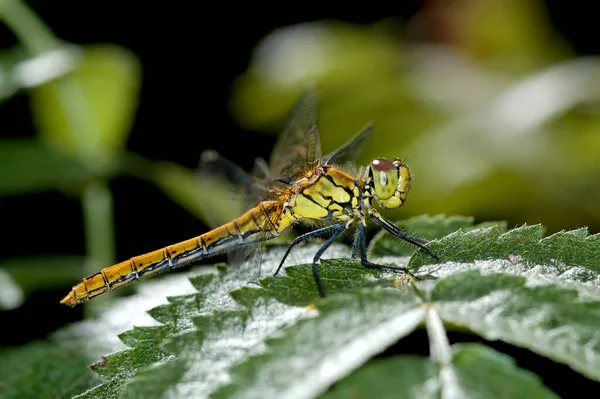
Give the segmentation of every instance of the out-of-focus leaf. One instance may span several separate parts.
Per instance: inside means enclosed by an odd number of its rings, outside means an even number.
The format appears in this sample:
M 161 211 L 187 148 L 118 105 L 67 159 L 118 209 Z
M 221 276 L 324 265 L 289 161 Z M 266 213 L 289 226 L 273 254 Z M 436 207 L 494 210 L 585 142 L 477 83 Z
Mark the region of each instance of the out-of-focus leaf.
M 420 132 L 433 127 L 446 118 L 443 114 L 433 107 L 424 106 L 414 93 L 415 89 L 410 81 L 410 76 L 399 71 L 407 54 L 400 43 L 373 27 L 365 27 L 337 22 L 314 22 L 278 29 L 263 39 L 256 48 L 248 70 L 236 83 L 232 104 L 232 112 L 242 126 L 249 129 L 279 133 L 284 119 L 302 90 L 308 85 L 317 86 L 319 99 L 319 124 L 324 153 L 328 153 L 341 145 L 368 122 L 375 121 L 374 135 L 365 146 L 365 152 L 356 159 L 361 163 L 369 163 L 368 154 L 387 157 L 406 156 L 400 150 Z
M 16 281 L 4 270 L 0 266 L 0 310 L 7 310 L 14 309 L 21 305 L 25 297 L 23 291 Z
M 11 195 L 55 189 L 58 187 L 83 183 L 94 175 L 88 169 L 69 157 L 31 139 L 5 139 L 0 141 L 0 195 Z
M 174 201 L 182 206 L 201 220 L 216 227 L 214 219 L 211 215 L 213 213 L 218 215 L 221 212 L 225 202 L 222 198 L 226 198 L 226 191 L 220 190 L 220 185 L 202 185 L 198 174 L 194 171 L 173 163 L 162 162 L 153 164 L 153 172 L 150 178 L 153 182 L 159 188 Z
M 429 4 L 410 26 L 408 31 L 419 39 L 434 40 L 435 46 L 404 41 L 405 29 L 385 30 L 394 23 L 384 21 L 372 27 L 357 27 L 350 24 L 323 22 L 296 25 L 273 31 L 257 45 L 248 69 L 235 84 L 232 105 L 233 114 L 244 128 L 278 133 L 295 99 L 306 85 L 317 86 L 320 98 L 319 123 L 325 153 L 334 149 L 368 120 L 376 122 L 373 138 L 358 158 L 359 164 L 368 163 L 370 157 L 407 157 L 415 176 L 405 211 L 407 215 L 438 212 L 474 214 L 481 219 L 507 219 L 512 224 L 543 222 L 551 231 L 585 225 L 598 232 L 600 215 L 595 204 L 600 201 L 600 188 L 588 183 L 600 174 L 600 135 L 596 134 L 600 125 L 599 65 L 597 57 L 571 58 L 563 43 L 555 38 L 539 1 L 493 0 L 488 2 L 464 1 L 448 13 L 444 4 Z M 392 219 L 391 211 L 383 215 Z
M 23 61 L 26 57 L 26 55 L 22 48 L 18 47 L 10 49 L 3 49 L 0 53 L 0 103 L 17 92 L 19 88 L 19 86 L 14 80 L 12 73 L 12 69 L 18 62 Z
M 482 345 L 474 344 L 454 345 L 452 363 L 455 369 L 456 380 L 445 381 L 446 385 L 444 389 L 455 393 L 458 388 L 459 392 L 469 392 L 468 397 L 481 398 L 557 398 L 559 397 L 543 385 L 538 376 L 526 370 L 518 368 L 512 358 Z
M 456 12 L 446 14 L 450 21 L 445 21 L 451 25 L 453 30 L 447 39 L 454 40 L 453 44 L 474 58 L 486 62 L 491 66 L 501 65 L 504 70 L 512 70 L 516 72 L 530 71 L 556 61 L 568 54 L 567 47 L 555 37 L 552 31 L 552 27 L 543 6 L 543 2 L 537 1 L 503 0 L 494 0 L 483 2 L 475 0 L 463 2 Z
M 73 70 L 76 67 L 79 54 L 78 49 L 74 46 L 63 45 L 62 47 L 47 52 L 32 58 L 19 46 L 9 50 L 0 51 L 0 101 L 19 91 L 17 90 L 32 88 L 46 83 Z
M 25 293 L 43 288 L 51 288 L 64 286 L 74 282 L 77 278 L 81 277 L 81 273 L 83 269 L 83 265 L 86 261 L 84 257 L 71 255 L 48 255 L 44 256 L 29 256 L 5 259 L 0 262 L 0 269 L 8 273 L 11 277 Z
M 358 370 L 342 379 L 320 397 L 326 399 L 351 398 L 416 398 L 431 399 L 439 397 L 439 384 L 436 378 L 438 371 L 436 365 L 425 357 L 411 356 L 406 355 L 382 360 L 371 360 Z M 436 382 L 430 383 L 427 387 L 427 381 Z
M 343 379 L 322 396 L 324 399 L 343 398 L 347 397 L 358 398 L 435 398 L 443 397 L 450 392 L 460 393 L 461 397 L 480 398 L 558 398 L 555 394 L 541 384 L 539 377 L 523 369 L 517 368 L 513 359 L 484 346 L 472 344 L 454 346 L 452 362 L 454 368 L 450 372 L 457 378 L 447 378 L 441 368 L 437 367 L 430 359 L 414 356 L 398 356 L 382 360 L 371 361 L 354 373 Z
M 241 215 L 247 208 L 246 199 L 240 191 L 225 179 L 217 177 L 188 168 L 175 163 L 162 161 L 153 161 L 129 152 L 124 152 L 119 167 L 121 172 L 147 181 L 155 185 L 170 198 L 206 224 L 211 227 L 216 227 L 228 222 Z
M 138 93 L 141 79 L 139 62 L 136 56 L 124 48 L 112 45 L 96 45 L 84 48 L 78 68 L 72 73 L 33 90 L 32 95 L 32 110 L 42 138 L 46 142 L 73 156 L 90 156 L 99 158 L 123 151 L 124 147 L 133 122 L 138 101 Z
M 464 114 L 460 114 L 452 121 L 422 135 L 408 145 L 406 152 L 411 157 L 410 164 L 418 179 L 418 185 L 410 193 L 410 207 L 419 213 L 442 209 L 447 212 L 501 215 L 512 220 L 542 221 L 553 231 L 565 226 L 599 225 L 599 214 L 591 210 L 600 196 L 600 191 L 586 182 L 600 172 L 597 150 L 600 146 L 600 136 L 592 133 L 600 124 L 600 113 L 594 111 L 600 103 L 600 90 L 596 84 L 600 76 L 600 62 L 595 58 L 583 58 L 570 61 L 536 72 L 506 86 L 505 90 Z M 575 126 L 564 125 L 576 115 L 581 121 Z M 547 194 L 557 187 L 557 182 L 562 182 L 556 196 Z
M 0 397 L 7 399 L 37 398 L 42 399 L 69 398 L 79 392 L 84 391 L 102 380 L 85 367 L 93 360 L 83 349 L 82 345 L 65 343 L 34 342 L 18 348 L 3 348 L 0 353 Z

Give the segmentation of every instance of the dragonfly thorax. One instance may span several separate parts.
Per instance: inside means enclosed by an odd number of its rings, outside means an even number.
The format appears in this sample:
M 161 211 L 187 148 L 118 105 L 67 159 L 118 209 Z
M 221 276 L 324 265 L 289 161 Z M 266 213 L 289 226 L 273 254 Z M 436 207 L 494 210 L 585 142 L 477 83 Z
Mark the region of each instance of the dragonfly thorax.
M 407 165 L 398 160 L 391 161 L 380 158 L 372 161 L 368 171 L 367 186 L 369 189 L 369 194 L 378 202 L 381 207 L 389 209 L 393 209 L 401 207 L 406 199 L 407 193 L 410 187 L 411 173 Z

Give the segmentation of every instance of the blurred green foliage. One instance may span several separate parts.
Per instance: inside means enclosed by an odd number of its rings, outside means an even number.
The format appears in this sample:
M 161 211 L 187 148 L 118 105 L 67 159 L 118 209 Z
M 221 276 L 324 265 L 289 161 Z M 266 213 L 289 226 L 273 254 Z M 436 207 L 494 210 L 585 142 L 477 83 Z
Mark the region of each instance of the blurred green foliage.
M 112 198 L 107 182 L 115 175 L 132 175 L 152 182 L 164 190 L 166 194 L 201 218 L 205 215 L 199 195 L 196 173 L 176 165 L 155 162 L 126 151 L 125 145 L 135 117 L 141 80 L 141 66 L 137 57 L 125 48 L 109 44 L 77 46 L 60 42 L 24 2 L 17 0 L 0 1 L 0 20 L 13 30 L 20 42 L 18 47 L 0 52 L 0 101 L 23 90 L 30 94 L 32 112 L 38 135 L 35 139 L 0 139 L 0 196 L 17 195 L 57 189 L 82 200 L 86 238 L 86 258 L 70 258 L 57 261 L 52 257 L 13 259 L 5 260 L 0 267 L 13 277 L 0 279 L 0 291 L 11 292 L 21 301 L 32 290 L 75 282 L 86 272 L 91 273 L 100 268 L 115 262 Z M 0 308 L 17 307 L 20 301 L 5 298 L 0 304 Z M 45 264 L 45 272 L 41 272 L 40 264 Z M 15 281 L 22 291 L 15 291 Z
M 534 0 L 464 1 L 455 2 L 432 2 L 406 26 L 401 27 L 387 20 L 368 27 L 330 21 L 309 23 L 277 29 L 258 44 L 247 71 L 236 82 L 231 108 L 239 123 L 246 128 L 277 133 L 282 119 L 301 89 L 308 83 L 318 86 L 320 96 L 320 126 L 324 151 L 332 150 L 370 119 L 376 123 L 374 136 L 358 161 L 363 164 L 379 156 L 407 158 L 415 177 L 403 215 L 443 212 L 474 215 L 481 220 L 507 219 L 511 224 L 543 222 L 551 231 L 588 225 L 594 231 L 600 231 L 600 187 L 597 183 L 600 170 L 600 60 L 592 57 L 578 58 L 552 30 L 540 3 Z M 424 42 L 403 40 L 406 36 L 429 39 Z

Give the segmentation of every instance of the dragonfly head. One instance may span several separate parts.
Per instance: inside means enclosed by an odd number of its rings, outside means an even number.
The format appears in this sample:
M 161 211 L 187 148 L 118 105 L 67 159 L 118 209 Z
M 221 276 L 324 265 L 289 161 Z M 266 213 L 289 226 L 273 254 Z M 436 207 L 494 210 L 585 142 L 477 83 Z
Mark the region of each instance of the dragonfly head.
M 406 196 L 410 186 L 411 174 L 408 166 L 399 160 L 390 161 L 385 159 L 374 159 L 370 165 L 368 178 L 370 187 L 372 187 L 372 194 L 382 208 L 392 209 L 401 207 L 406 199 Z

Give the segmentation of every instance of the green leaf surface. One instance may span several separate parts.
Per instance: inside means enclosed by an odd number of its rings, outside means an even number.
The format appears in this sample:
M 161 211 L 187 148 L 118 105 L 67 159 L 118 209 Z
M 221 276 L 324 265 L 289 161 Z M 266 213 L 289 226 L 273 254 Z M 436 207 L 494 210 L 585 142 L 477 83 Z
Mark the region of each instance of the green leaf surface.
M 577 291 L 555 285 L 545 285 L 527 286 L 532 283 L 525 277 L 497 273 L 484 275 L 478 270 L 472 270 L 447 277 L 438 281 L 431 293 L 431 299 L 443 320 L 450 323 L 467 328 L 488 340 L 500 340 L 523 347 L 561 363 L 564 363 L 591 379 L 600 381 L 600 331 L 598 327 L 600 320 L 600 300 L 581 300 Z
M 155 325 L 134 328 L 119 334 L 122 350 L 110 354 L 93 370 L 105 378 L 105 383 L 78 397 L 164 398 L 169 397 L 275 397 L 310 398 L 320 394 L 331 395 L 359 386 L 367 393 L 379 392 L 382 397 L 404 392 L 406 397 L 427 397 L 461 391 L 461 397 L 553 397 L 553 393 L 541 384 L 538 376 L 516 367 L 514 359 L 481 346 L 449 346 L 443 328 L 476 334 L 488 340 L 500 340 L 565 364 L 590 379 L 600 381 L 600 329 L 600 279 L 592 261 L 598 257 L 597 236 L 588 236 L 585 230 L 562 232 L 543 239 L 541 226 L 524 226 L 502 234 L 496 226 L 466 231 L 460 230 L 430 244 L 443 258 L 438 264 L 427 263 L 418 252 L 410 259 L 417 275 L 427 275 L 432 278 L 397 284 L 399 275 L 365 269 L 356 260 L 348 259 L 349 249 L 335 244 L 326 253 L 318 268 L 329 297 L 318 298 L 309 262 L 320 244 L 308 244 L 294 251 L 284 275 L 262 278 L 256 286 L 257 264 L 249 264 L 235 270 L 221 269 L 220 273 L 203 273 L 187 282 L 187 291 L 148 311 Z M 372 358 L 423 325 L 432 337 L 432 358 L 401 357 L 373 363 Z M 268 276 L 276 269 L 286 247 L 275 246 L 262 256 L 261 276 Z M 395 383 L 376 381 L 371 366 L 389 374 L 393 368 L 385 363 L 398 360 Z M 431 231 L 441 231 L 464 221 L 435 217 Z M 187 279 L 175 277 L 170 292 L 177 292 Z M 405 258 L 389 257 L 390 262 L 402 266 Z M 121 314 L 133 315 L 122 306 Z M 113 318 L 120 314 L 115 306 Z
M 252 358 L 233 368 L 233 382 L 217 391 L 214 397 L 221 398 L 244 397 L 281 397 L 292 398 L 311 397 L 324 391 L 333 383 L 412 331 L 424 318 L 424 310 L 414 296 L 400 291 L 370 291 L 358 292 L 353 295 L 338 295 L 317 305 L 318 317 L 310 318 L 282 331 L 282 336 L 268 342 L 269 347 L 267 352 Z
M 123 151 L 133 120 L 138 101 L 138 95 L 141 78 L 139 61 L 135 55 L 122 47 L 106 44 L 83 47 L 80 63 L 74 72 L 33 90 L 32 95 L 32 110 L 42 138 L 47 143 L 74 157 L 81 156 L 85 161 L 95 162 L 103 156 Z
M 28 139 L 5 139 L 0 141 L 0 195 L 12 195 L 52 190 L 58 187 L 82 183 L 93 176 L 91 172 L 73 159 L 34 140 Z
M 585 228 L 569 231 L 562 231 L 542 239 L 543 229 L 539 224 L 532 226 L 523 226 L 502 234 L 496 226 L 467 232 L 459 231 L 449 235 L 438 241 L 431 241 L 428 246 L 440 257 L 441 262 L 474 262 L 482 260 L 503 259 L 516 264 L 526 263 L 549 266 L 561 271 L 566 271 L 574 267 L 582 267 L 597 273 L 600 269 L 600 234 L 588 236 Z M 428 256 L 419 252 L 412 257 L 408 266 L 415 268 L 431 262 Z
M 286 274 L 282 277 L 266 277 L 259 282 L 266 291 L 262 295 L 272 296 L 281 302 L 298 306 L 303 306 L 311 303 L 320 297 L 313 277 L 312 268 L 305 264 L 286 268 Z M 367 285 L 377 280 L 381 281 L 382 273 L 364 268 L 358 259 L 323 259 L 318 268 L 320 276 L 329 294 L 347 290 L 352 287 Z

